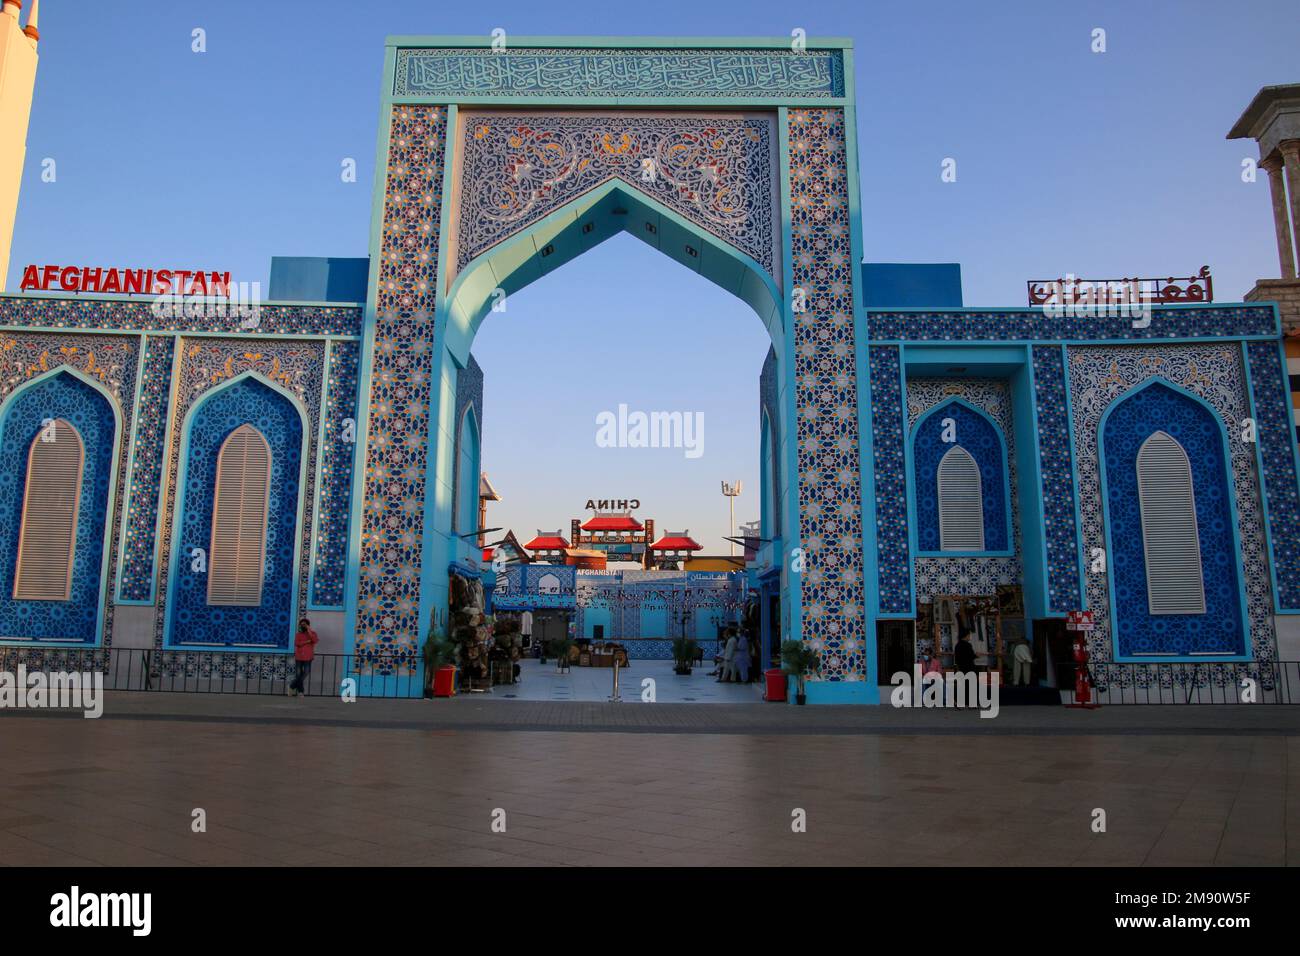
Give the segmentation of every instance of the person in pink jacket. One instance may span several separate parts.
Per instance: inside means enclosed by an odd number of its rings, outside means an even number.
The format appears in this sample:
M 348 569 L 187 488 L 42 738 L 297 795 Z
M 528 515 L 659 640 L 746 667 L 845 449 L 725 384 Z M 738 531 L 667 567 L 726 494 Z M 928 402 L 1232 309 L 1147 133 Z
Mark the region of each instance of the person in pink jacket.
M 306 696 L 306 685 L 314 656 L 314 649 L 319 640 L 315 631 L 311 629 L 309 620 L 304 618 L 300 622 L 294 641 L 295 648 L 294 655 L 296 670 L 295 676 L 288 689 L 289 696 Z

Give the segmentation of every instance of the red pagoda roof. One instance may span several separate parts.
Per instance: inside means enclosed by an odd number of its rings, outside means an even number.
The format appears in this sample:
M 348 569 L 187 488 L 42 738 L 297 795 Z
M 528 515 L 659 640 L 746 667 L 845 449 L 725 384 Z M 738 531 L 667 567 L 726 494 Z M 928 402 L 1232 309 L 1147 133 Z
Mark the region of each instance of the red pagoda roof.
M 677 551 L 689 551 L 702 550 L 702 546 L 698 543 L 685 532 L 675 534 L 670 532 L 649 546 L 650 550 Z
M 644 527 L 641 522 L 629 515 L 597 515 L 582 524 L 581 528 L 586 531 L 641 531 Z
M 568 548 L 569 544 L 566 539 L 561 536 L 551 535 L 539 535 L 526 544 L 525 548 L 532 551 L 545 550 L 562 550 Z

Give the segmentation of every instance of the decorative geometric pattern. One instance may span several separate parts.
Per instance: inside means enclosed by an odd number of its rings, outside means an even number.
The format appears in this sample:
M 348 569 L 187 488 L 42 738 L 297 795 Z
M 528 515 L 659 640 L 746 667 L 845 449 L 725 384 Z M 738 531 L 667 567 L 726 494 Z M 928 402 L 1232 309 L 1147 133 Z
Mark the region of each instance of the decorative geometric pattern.
M 167 577 L 171 566 L 174 519 L 183 425 L 188 412 L 205 393 L 246 372 L 253 372 L 280 385 L 293 394 L 307 414 L 307 462 L 318 462 L 318 438 L 326 342 L 307 340 L 221 339 L 180 339 L 180 364 L 175 391 L 176 401 L 171 413 L 171 439 L 168 445 L 159 544 L 160 584 L 156 591 L 155 650 L 163 647 L 165 624 L 169 617 Z M 301 489 L 303 518 L 297 553 L 302 555 L 296 584 L 298 608 L 307 606 L 313 519 L 316 469 L 308 464 L 305 486 Z M 245 633 L 229 638 L 230 643 L 264 644 L 265 635 Z M 257 666 L 251 659 L 233 665 L 236 674 L 258 674 Z M 183 572 L 188 575 L 188 561 Z
M 112 406 L 100 392 L 68 373 L 54 375 L 22 392 L 7 409 L 0 434 L 0 637 L 95 643 L 100 602 L 102 565 L 112 477 L 116 422 Z M 75 541 L 70 597 L 66 601 L 18 600 L 12 596 L 25 494 L 29 451 L 42 430 L 44 420 L 65 420 L 78 430 L 85 450 Z
M 877 565 L 877 590 L 880 613 L 905 614 L 912 611 L 912 588 L 909 525 L 906 489 L 905 436 L 905 408 L 900 377 L 900 356 L 898 347 L 869 346 L 868 351 L 870 381 Z
M 1225 466 L 1225 450 L 1219 424 L 1205 407 L 1158 382 L 1129 392 L 1112 406 L 1103 429 L 1104 465 L 1107 486 L 1106 515 L 1110 533 L 1109 564 L 1113 580 L 1115 604 L 1113 611 L 1121 656 L 1218 654 L 1240 655 L 1244 648 L 1237 556 L 1233 538 L 1233 516 Z M 1205 601 L 1204 614 L 1152 615 L 1149 611 L 1146 558 L 1136 465 L 1140 446 L 1156 431 L 1168 433 L 1182 448 L 1190 461 Z
M 424 630 L 419 619 L 421 564 L 435 307 L 446 125 L 444 106 L 394 106 L 392 113 L 382 226 L 365 471 L 355 648 L 359 669 L 381 675 L 414 673 L 418 666 L 418 642 Z
M 791 109 L 788 141 L 792 263 L 791 286 L 803 290 L 806 310 L 794 313 L 794 370 L 800 525 L 799 538 L 806 560 L 801 582 L 802 640 L 820 654 L 822 679 L 833 681 L 857 681 L 866 679 L 865 603 L 855 334 L 854 285 L 857 263 L 852 251 L 845 122 L 843 109 Z
M 774 275 L 773 138 L 769 119 L 726 116 L 647 116 L 525 113 L 513 114 L 480 113 L 465 117 L 461 151 L 462 163 L 457 270 L 490 247 L 600 184 L 615 178 L 658 201 L 750 256 Z
M 150 298 L 119 300 L 70 297 L 66 298 L 0 297 L 0 326 L 105 331 L 190 332 L 237 332 L 249 334 L 241 325 L 243 318 L 230 308 L 226 315 L 158 316 L 153 312 Z M 256 334 L 265 335 L 361 335 L 362 310 L 354 307 L 303 305 L 284 306 L 262 305 Z
M 961 595 L 980 596 L 996 594 L 996 586 L 1021 583 L 1022 567 L 1020 556 L 1020 524 L 1016 451 L 1014 440 L 1014 425 L 1009 385 L 1003 380 L 973 378 L 947 379 L 912 378 L 907 381 L 907 407 L 909 424 L 914 425 L 931 408 L 955 397 L 963 399 L 986 413 L 1001 431 L 1007 447 L 1007 462 L 1010 490 L 1010 511 L 1012 530 L 1011 555 L 999 557 L 964 556 L 960 557 L 916 556 L 914 564 L 914 589 L 918 600 L 923 601 L 935 595 Z M 937 412 L 926 421 L 933 421 Z
M 1009 503 L 1006 499 L 1008 474 L 1004 446 L 997 427 L 987 418 L 961 402 L 949 399 L 914 429 L 912 440 L 918 550 L 922 552 L 941 551 L 938 484 L 939 463 L 945 454 L 958 445 L 972 456 L 980 472 L 985 551 L 1009 551 Z M 948 418 L 953 424 L 953 443 L 946 443 L 943 438 Z M 909 382 L 909 409 L 911 387 Z
M 175 590 L 171 607 L 170 646 L 199 645 L 257 645 L 286 649 L 293 631 L 294 560 L 301 541 L 295 534 L 298 511 L 303 429 L 300 413 L 287 398 L 255 379 L 246 378 L 218 390 L 206 399 L 188 424 L 188 455 L 176 562 L 173 568 Z M 191 570 L 191 549 L 200 548 L 208 553 L 209 560 L 218 453 L 223 442 L 237 427 L 249 423 L 265 437 L 271 449 L 271 475 L 262 597 L 259 607 L 209 605 L 207 592 L 208 576 Z
M 1131 347 L 1127 346 L 1068 347 L 1067 354 L 1085 568 L 1090 568 L 1092 555 L 1106 552 L 1098 455 L 1098 438 L 1100 418 L 1113 402 L 1147 380 L 1158 377 L 1200 397 L 1229 425 L 1248 417 L 1241 347 L 1234 343 L 1217 344 Z M 1228 427 L 1229 450 L 1236 502 L 1242 574 L 1246 589 L 1247 617 L 1254 660 L 1262 665 L 1275 659 L 1271 589 L 1253 445 L 1242 442 L 1239 428 Z M 1120 686 L 1147 686 L 1160 680 L 1159 671 L 1139 665 L 1112 665 L 1113 631 L 1107 573 L 1086 573 L 1087 608 L 1093 612 L 1096 626 L 1087 643 L 1099 681 Z M 1238 673 L 1236 665 L 1206 665 L 1208 673 Z
M 874 341 L 987 341 L 1112 340 L 1117 339 L 1154 340 L 1216 336 L 1234 338 L 1278 335 L 1277 322 L 1271 308 L 1255 306 L 1218 306 L 1203 308 L 1155 308 L 1149 327 L 1134 329 L 1131 318 L 1052 317 L 1040 310 L 973 312 L 869 312 L 867 319 L 870 339 Z
M 1300 610 L 1300 487 L 1297 480 L 1293 445 L 1292 412 L 1286 386 L 1287 375 L 1283 367 L 1276 342 L 1258 342 L 1245 345 L 1249 363 L 1259 447 L 1263 465 L 1263 484 L 1266 497 L 1273 568 L 1276 577 L 1278 609 Z
M 325 414 L 325 434 L 321 454 L 321 473 L 312 582 L 312 605 L 319 607 L 342 607 L 344 603 L 344 584 L 350 528 L 351 497 L 357 424 L 359 350 L 357 342 L 339 340 L 330 343 Z
M 453 102 L 484 96 L 544 96 L 548 98 L 601 97 L 650 98 L 691 96 L 715 98 L 838 97 L 845 95 L 842 58 L 838 50 L 725 49 L 707 50 L 654 49 L 593 50 L 587 49 L 478 48 L 452 49 L 400 49 L 397 54 L 394 95 L 444 96 Z
M 1047 604 L 1049 612 L 1063 614 L 1082 607 L 1073 458 L 1070 443 L 1070 419 L 1065 388 L 1064 351 L 1058 346 L 1033 346 L 1032 353 L 1034 379 L 1047 565 Z
M 134 454 L 125 520 L 119 600 L 147 601 L 152 599 L 156 568 L 155 564 L 160 492 L 175 338 L 170 336 L 148 336 L 146 340 L 140 395 L 140 405 L 134 442 Z

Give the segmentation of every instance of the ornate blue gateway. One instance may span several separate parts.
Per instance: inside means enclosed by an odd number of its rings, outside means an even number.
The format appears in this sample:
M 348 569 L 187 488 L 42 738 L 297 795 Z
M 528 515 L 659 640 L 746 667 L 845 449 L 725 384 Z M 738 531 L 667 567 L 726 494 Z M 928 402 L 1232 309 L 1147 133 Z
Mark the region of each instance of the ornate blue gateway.
M 941 637 L 940 617 L 995 599 L 1027 639 L 1038 640 L 1074 609 L 1094 613 L 1089 649 L 1100 681 L 1114 689 L 1236 688 L 1244 677 L 1275 683 L 1279 620 L 1300 612 L 1300 473 L 1276 308 L 1266 304 L 1161 305 L 1144 317 L 1038 309 L 865 308 L 885 296 L 862 282 L 851 44 L 841 41 L 515 38 L 496 51 L 487 38 L 394 38 L 388 43 L 367 301 L 268 302 L 252 328 L 220 308 L 157 313 L 145 299 L 0 294 L 0 450 L 7 456 L 0 519 L 11 552 L 0 568 L 0 665 L 113 668 L 119 649 L 150 653 L 160 673 L 208 681 L 284 679 L 291 663 L 290 627 L 304 611 L 340 645 L 366 693 L 371 679 L 419 675 L 421 640 L 448 605 L 448 573 L 478 574 L 473 494 L 479 469 L 481 375 L 469 347 L 494 302 L 624 230 L 750 303 L 773 342 L 760 379 L 763 549 L 758 563 L 764 637 L 800 638 L 820 654 L 822 675 L 808 685 L 809 700 L 872 702 L 900 628 L 917 650 Z M 202 558 L 212 542 L 220 449 L 233 432 L 251 427 L 266 441 L 275 488 L 266 500 L 266 557 L 256 598 L 212 602 Z M 61 480 L 81 482 L 62 552 L 23 552 L 30 501 L 33 446 L 49 418 L 76 429 L 81 453 Z M 16 587 L 22 560 L 76 569 L 67 597 Z M 633 632 L 625 608 L 608 625 Z M 418 694 L 419 680 L 393 683 Z
M 356 489 L 357 530 L 348 610 L 358 661 L 378 675 L 414 670 L 426 625 L 447 603 L 447 567 L 468 557 L 469 547 L 456 532 L 448 475 L 454 456 L 456 378 L 469 363 L 469 345 L 496 296 L 519 289 L 617 231 L 627 231 L 750 302 L 771 336 L 780 382 L 775 430 L 785 547 L 795 559 L 782 562 L 783 634 L 800 636 L 821 652 L 823 685 L 840 700 L 875 700 L 867 643 L 866 556 L 863 547 L 863 477 L 858 359 L 865 336 L 856 273 L 860 250 L 850 44 L 844 41 L 722 40 L 512 38 L 495 50 L 482 38 L 398 38 L 389 40 L 371 285 L 362 354 L 366 448 L 364 480 Z

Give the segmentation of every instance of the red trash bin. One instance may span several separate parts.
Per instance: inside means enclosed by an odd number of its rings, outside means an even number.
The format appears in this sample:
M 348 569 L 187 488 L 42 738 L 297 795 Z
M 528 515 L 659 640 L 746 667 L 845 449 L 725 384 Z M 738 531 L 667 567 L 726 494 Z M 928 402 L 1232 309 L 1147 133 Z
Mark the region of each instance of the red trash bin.
M 786 676 L 783 670 L 776 668 L 765 671 L 766 684 L 765 688 L 764 699 L 768 701 L 786 701 L 787 687 Z
M 456 667 L 451 665 L 445 665 L 435 670 L 433 692 L 435 697 L 449 697 L 454 695 Z

